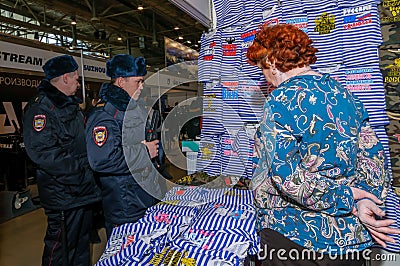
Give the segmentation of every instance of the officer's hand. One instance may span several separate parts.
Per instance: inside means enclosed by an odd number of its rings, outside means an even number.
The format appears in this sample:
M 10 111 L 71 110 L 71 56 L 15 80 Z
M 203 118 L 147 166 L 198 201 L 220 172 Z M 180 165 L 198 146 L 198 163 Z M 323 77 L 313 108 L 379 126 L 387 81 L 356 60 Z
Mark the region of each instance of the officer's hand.
M 150 142 L 144 141 L 143 142 L 146 146 L 148 150 L 150 157 L 151 158 L 157 157 L 158 153 L 159 140 L 154 140 Z

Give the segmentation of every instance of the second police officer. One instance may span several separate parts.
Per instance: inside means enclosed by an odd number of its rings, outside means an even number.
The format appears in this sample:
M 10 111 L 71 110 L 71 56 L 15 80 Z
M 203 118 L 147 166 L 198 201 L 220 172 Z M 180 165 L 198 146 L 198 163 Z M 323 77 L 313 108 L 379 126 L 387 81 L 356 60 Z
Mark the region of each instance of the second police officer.
M 107 237 L 110 238 L 113 228 L 124 223 L 132 223 L 143 217 L 147 208 L 155 204 L 160 196 L 157 181 L 157 171 L 152 165 L 150 158 L 157 156 L 158 140 L 145 142 L 145 125 L 147 118 L 147 112 L 139 98 L 143 87 L 144 77 L 147 73 L 145 59 L 141 57 L 134 58 L 133 56 L 125 54 L 117 54 L 106 63 L 106 75 L 111 78 L 111 82 L 102 84 L 99 94 L 101 100 L 88 116 L 86 128 L 86 138 L 89 162 L 94 171 L 98 174 L 102 188 L 102 198 Z M 125 129 L 128 133 L 126 138 L 122 135 Z

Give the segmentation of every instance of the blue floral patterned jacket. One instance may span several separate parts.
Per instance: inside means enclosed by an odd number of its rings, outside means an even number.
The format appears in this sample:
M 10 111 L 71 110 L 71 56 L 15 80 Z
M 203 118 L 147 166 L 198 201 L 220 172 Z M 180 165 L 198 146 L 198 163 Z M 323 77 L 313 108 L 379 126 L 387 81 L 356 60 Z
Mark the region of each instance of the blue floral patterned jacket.
M 353 96 L 341 85 L 328 75 L 318 76 L 304 75 L 294 77 L 280 84 L 269 96 L 264 107 L 264 115 L 260 126 L 259 139 L 256 139 L 256 146 L 261 157 L 253 181 L 255 188 L 255 201 L 258 211 L 258 230 L 265 228 L 273 229 L 301 246 L 325 253 L 343 254 L 352 249 L 360 250 L 372 246 L 372 238 L 356 216 L 350 214 L 355 203 L 350 186 L 367 190 L 382 200 L 386 195 L 389 179 L 385 154 L 382 146 L 368 122 L 368 115 L 361 102 Z

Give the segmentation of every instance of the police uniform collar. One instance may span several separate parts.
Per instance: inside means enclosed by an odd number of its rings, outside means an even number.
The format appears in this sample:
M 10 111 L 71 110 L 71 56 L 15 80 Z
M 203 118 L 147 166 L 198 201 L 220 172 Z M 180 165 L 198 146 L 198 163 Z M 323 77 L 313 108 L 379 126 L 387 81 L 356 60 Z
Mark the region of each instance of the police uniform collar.
M 56 107 L 61 108 L 62 108 L 69 104 L 77 104 L 82 103 L 81 99 L 75 96 L 67 96 L 55 87 L 46 79 L 45 79 L 39 84 L 38 88 L 39 92 L 41 91 L 45 93 L 46 95 Z
M 99 97 L 103 100 L 110 103 L 116 107 L 119 111 L 125 111 L 127 108 L 131 99 L 131 98 L 127 92 L 121 88 L 113 84 L 109 83 L 103 83 L 99 93 Z

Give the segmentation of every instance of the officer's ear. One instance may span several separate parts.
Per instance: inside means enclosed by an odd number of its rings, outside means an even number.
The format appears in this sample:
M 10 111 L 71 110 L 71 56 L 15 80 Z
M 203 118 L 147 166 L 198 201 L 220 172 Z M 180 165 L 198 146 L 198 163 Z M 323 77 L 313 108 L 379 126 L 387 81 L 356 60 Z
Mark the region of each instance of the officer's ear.
M 122 77 L 117 77 L 115 81 L 115 85 L 117 85 L 119 87 L 123 88 L 125 81 L 126 80 Z
M 64 84 L 67 84 L 68 82 L 68 73 L 66 73 L 61 76 L 61 77 Z

